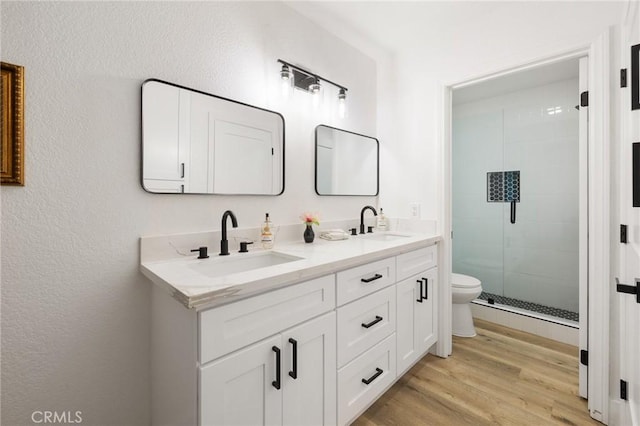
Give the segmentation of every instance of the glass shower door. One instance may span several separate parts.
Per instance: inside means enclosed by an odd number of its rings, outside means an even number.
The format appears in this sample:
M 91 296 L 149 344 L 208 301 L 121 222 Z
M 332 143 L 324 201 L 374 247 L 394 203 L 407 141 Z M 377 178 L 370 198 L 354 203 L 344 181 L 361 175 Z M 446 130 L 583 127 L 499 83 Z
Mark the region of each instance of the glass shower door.
M 453 272 L 474 276 L 482 282 L 483 292 L 481 298 L 489 301 L 556 317 L 577 321 L 579 309 L 578 286 L 579 179 L 577 87 L 577 78 L 560 81 L 485 99 L 454 105 L 452 160 L 453 234 Z
M 519 307 L 547 315 L 577 321 L 579 309 L 579 251 L 578 235 L 579 229 L 579 144 L 579 114 L 577 109 L 578 79 L 570 79 L 532 89 L 520 96 L 521 102 L 504 105 L 503 125 L 504 161 L 505 170 L 519 170 L 520 197 L 516 205 L 517 211 L 515 224 L 511 219 L 512 205 L 503 205 L 504 245 L 504 297 L 514 299 Z

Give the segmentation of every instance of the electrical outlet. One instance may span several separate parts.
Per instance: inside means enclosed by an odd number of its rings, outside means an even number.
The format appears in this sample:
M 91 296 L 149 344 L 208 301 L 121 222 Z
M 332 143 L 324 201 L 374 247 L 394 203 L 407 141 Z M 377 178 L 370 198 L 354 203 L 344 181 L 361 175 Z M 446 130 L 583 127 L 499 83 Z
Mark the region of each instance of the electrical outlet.
M 411 203 L 409 204 L 410 212 L 410 217 L 413 218 L 417 219 L 420 218 L 420 204 L 418 203 Z

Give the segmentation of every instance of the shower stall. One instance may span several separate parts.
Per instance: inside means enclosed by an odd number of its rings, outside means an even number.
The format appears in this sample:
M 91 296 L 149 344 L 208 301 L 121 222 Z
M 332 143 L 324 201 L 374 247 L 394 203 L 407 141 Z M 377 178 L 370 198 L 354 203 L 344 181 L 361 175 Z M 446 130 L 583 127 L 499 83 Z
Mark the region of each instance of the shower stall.
M 483 292 L 476 303 L 488 304 L 577 327 L 579 317 L 580 243 L 580 109 L 578 59 L 556 66 L 555 70 L 538 70 L 454 90 L 453 94 L 452 149 L 452 193 L 453 271 L 478 278 L 482 284 Z

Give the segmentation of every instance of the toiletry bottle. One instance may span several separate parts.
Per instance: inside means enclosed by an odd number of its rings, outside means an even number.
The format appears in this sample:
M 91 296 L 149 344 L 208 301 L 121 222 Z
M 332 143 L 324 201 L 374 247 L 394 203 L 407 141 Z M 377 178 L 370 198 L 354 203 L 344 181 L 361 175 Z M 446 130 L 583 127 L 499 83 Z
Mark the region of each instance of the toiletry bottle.
M 269 217 L 269 213 L 266 213 L 265 217 L 265 221 L 262 226 L 261 231 L 261 244 L 264 249 L 269 249 L 273 248 L 274 244 L 274 237 L 272 231 L 272 224 Z
M 378 216 L 377 217 L 377 229 L 380 231 L 387 231 L 389 227 L 388 224 L 388 220 L 384 214 L 382 208 L 380 208 L 380 212 Z

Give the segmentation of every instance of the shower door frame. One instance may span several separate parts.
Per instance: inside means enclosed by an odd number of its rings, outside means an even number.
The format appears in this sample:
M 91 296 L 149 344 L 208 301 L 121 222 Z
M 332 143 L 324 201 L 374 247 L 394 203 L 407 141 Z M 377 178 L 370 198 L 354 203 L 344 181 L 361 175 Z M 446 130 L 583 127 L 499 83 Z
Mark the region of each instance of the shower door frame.
M 609 256 L 610 238 L 609 220 L 610 216 L 610 121 L 608 113 L 610 94 L 610 48 L 611 28 L 589 44 L 579 48 L 553 55 L 547 55 L 513 67 L 451 83 L 442 85 L 441 97 L 443 116 L 440 121 L 441 151 L 443 168 L 441 176 L 441 207 L 439 221 L 444 240 L 442 254 L 443 276 L 448 296 L 441 301 L 446 306 L 451 304 L 450 276 L 452 269 L 452 90 L 458 88 L 517 72 L 569 59 L 588 58 L 589 116 L 587 153 L 588 159 L 587 187 L 588 212 L 585 216 L 587 235 L 582 235 L 585 230 L 581 227 L 581 240 L 586 242 L 580 248 L 580 276 L 587 278 L 580 283 L 581 294 L 587 294 L 580 311 L 588 304 L 587 327 L 589 359 L 588 372 L 588 406 L 591 417 L 607 424 L 609 417 L 609 341 L 610 260 Z M 450 354 L 452 350 L 451 327 L 451 311 L 446 309 L 446 313 L 440 316 L 440 337 L 437 352 Z M 581 375 L 583 382 L 587 379 Z

